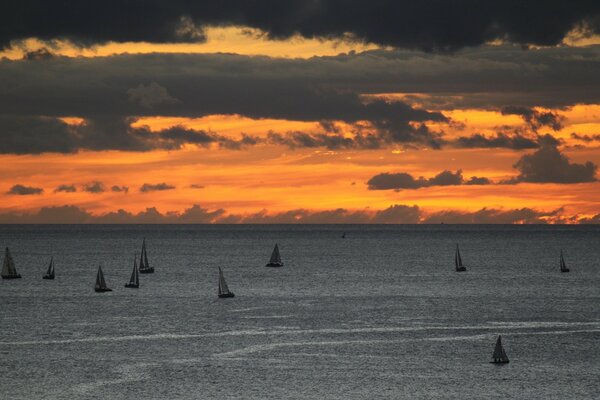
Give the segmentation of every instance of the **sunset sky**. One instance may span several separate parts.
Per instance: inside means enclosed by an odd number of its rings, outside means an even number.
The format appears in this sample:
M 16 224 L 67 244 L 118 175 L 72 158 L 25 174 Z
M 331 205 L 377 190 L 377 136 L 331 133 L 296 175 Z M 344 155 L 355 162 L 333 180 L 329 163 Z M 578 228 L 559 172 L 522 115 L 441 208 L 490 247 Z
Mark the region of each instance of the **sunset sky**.
M 54 2 L 25 0 L 0 4 L 0 223 L 600 223 L 600 2 L 596 1 L 376 1 L 313 0 L 309 1 L 108 1 Z

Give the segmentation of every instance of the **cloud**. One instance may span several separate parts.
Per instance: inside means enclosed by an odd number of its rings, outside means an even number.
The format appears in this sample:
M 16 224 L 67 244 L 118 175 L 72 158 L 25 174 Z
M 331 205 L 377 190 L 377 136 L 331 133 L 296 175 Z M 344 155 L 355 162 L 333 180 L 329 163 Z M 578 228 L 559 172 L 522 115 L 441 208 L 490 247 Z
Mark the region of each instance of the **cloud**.
M 582 141 L 588 143 L 596 141 L 600 141 L 600 134 L 586 135 L 582 135 L 575 133 L 571 133 L 571 137 L 576 140 Z
M 562 208 L 549 211 L 542 211 L 529 208 L 513 209 L 494 209 L 484 208 L 473 212 L 456 210 L 447 210 L 439 212 L 429 213 L 415 205 L 396 204 L 381 210 L 348 210 L 342 208 L 318 211 L 303 209 L 292 210 L 276 213 L 270 213 L 265 210 L 250 214 L 230 214 L 223 209 L 208 210 L 197 204 L 180 212 L 173 211 L 162 213 L 153 206 L 136 214 L 122 209 L 100 215 L 95 215 L 76 206 L 70 205 L 54 207 L 45 207 L 33 212 L 10 212 L 0 213 L 0 223 L 16 224 L 27 223 L 82 223 L 103 224 L 107 223 L 118 224 L 162 224 L 166 223 L 177 224 L 196 223 L 217 224 L 241 223 L 248 224 L 409 224 L 423 223 L 428 224 L 499 224 L 532 223 L 538 224 L 547 223 L 600 223 L 600 214 L 593 217 L 566 217 Z
M 91 44 L 112 41 L 178 42 L 204 40 L 202 27 L 206 25 L 225 25 L 246 26 L 261 29 L 269 38 L 282 39 L 297 35 L 308 37 L 343 39 L 349 35 L 356 40 L 377 43 L 382 45 L 430 50 L 451 50 L 499 39 L 519 44 L 556 45 L 575 27 L 584 27 L 589 32 L 600 32 L 598 20 L 599 7 L 595 1 L 568 2 L 557 0 L 545 1 L 542 8 L 538 3 L 507 0 L 500 3 L 475 2 L 466 0 L 447 2 L 441 1 L 399 2 L 394 0 L 366 1 L 321 0 L 317 1 L 289 0 L 282 4 L 279 0 L 210 2 L 191 2 L 184 0 L 145 2 L 141 8 L 137 2 L 127 2 L 116 8 L 112 2 L 99 1 L 81 2 L 63 2 L 51 5 L 41 0 L 25 0 L 19 3 L 7 2 L 0 3 L 0 46 L 6 46 L 13 40 L 34 37 L 48 40 L 60 38 L 68 38 L 82 44 Z
M 469 136 L 463 136 L 459 137 L 452 142 L 455 147 L 462 148 L 506 148 L 515 150 L 534 149 L 539 147 L 539 141 L 535 138 L 530 137 L 517 133 L 510 135 L 500 132 L 493 136 L 485 136 L 481 134 L 476 134 Z
M 506 106 L 501 109 L 501 115 L 520 115 L 533 131 L 536 131 L 545 126 L 550 128 L 555 131 L 558 131 L 562 129 L 565 118 L 554 112 L 550 111 L 542 112 L 529 107 L 515 106 Z
M 512 179 L 503 183 L 517 183 L 521 182 L 544 183 L 561 183 L 566 184 L 588 182 L 596 181 L 595 175 L 597 170 L 597 165 L 589 161 L 584 164 L 571 163 L 567 157 L 558 150 L 556 143 L 544 141 L 536 152 L 525 155 L 518 160 L 513 167 L 520 171 L 519 175 Z
M 72 185 L 62 184 L 55 188 L 54 192 L 65 192 L 69 193 L 76 192 L 77 190 L 75 186 L 76 185 Z
M 204 189 L 205 187 L 205 186 L 198 184 L 192 184 L 191 183 L 190 188 L 195 189 Z
M 113 192 L 119 192 L 128 193 L 129 187 L 125 186 L 112 185 L 111 190 Z
M 159 191 L 170 190 L 175 189 L 175 186 L 170 185 L 163 182 L 164 183 L 152 184 L 144 183 L 140 188 L 140 192 L 144 193 L 154 191 Z
M 388 190 L 392 189 L 396 190 L 405 189 L 417 189 L 426 187 L 437 186 L 468 185 L 486 185 L 492 183 L 486 178 L 472 176 L 468 181 L 465 181 L 462 175 L 462 170 L 458 170 L 454 173 L 450 171 L 446 170 L 428 179 L 423 177 L 415 178 L 411 175 L 407 173 L 382 173 L 374 176 L 367 182 L 369 190 Z
M 438 224 L 442 223 L 449 224 L 519 224 L 523 223 L 528 224 L 546 224 L 548 218 L 554 218 L 559 216 L 563 210 L 559 209 L 548 212 L 539 211 L 529 208 L 525 208 L 509 210 L 493 209 L 484 208 L 475 212 L 466 212 L 451 210 L 434 213 L 427 216 L 422 220 L 422 223 L 429 224 Z
M 156 105 L 163 104 L 173 104 L 179 101 L 169 95 L 167 89 L 154 82 L 152 82 L 146 86 L 142 84 L 135 88 L 128 89 L 129 101 L 137 102 L 146 108 L 152 108 Z
M 15 184 L 17 185 L 12 186 L 8 192 L 7 190 L 7 194 L 12 195 L 38 195 L 43 193 L 43 189 L 41 188 L 26 186 L 19 184 Z
M 95 193 L 93 194 L 101 193 L 106 191 L 106 188 L 104 184 L 98 181 L 86 184 L 83 185 L 82 190 L 89 193 Z

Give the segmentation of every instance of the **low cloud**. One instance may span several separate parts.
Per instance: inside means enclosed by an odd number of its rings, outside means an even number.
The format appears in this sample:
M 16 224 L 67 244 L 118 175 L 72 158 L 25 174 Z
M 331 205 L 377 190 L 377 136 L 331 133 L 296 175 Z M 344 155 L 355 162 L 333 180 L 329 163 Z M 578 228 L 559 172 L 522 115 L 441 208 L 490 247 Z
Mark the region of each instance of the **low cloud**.
M 571 137 L 576 140 L 582 141 L 588 143 L 596 141 L 600 142 L 600 134 L 586 135 L 582 135 L 575 133 L 571 133 Z
M 573 163 L 563 154 L 559 150 L 556 143 L 543 142 L 539 150 L 531 154 L 524 155 L 512 166 L 520 172 L 518 176 L 503 183 L 517 183 L 521 182 L 542 183 L 560 183 L 567 184 L 589 182 L 597 181 L 595 175 L 598 167 L 593 162 L 589 161 L 584 164 Z
M 292 210 L 276 213 L 270 213 L 266 210 L 248 214 L 231 214 L 222 208 L 211 210 L 195 205 L 180 212 L 172 211 L 161 213 L 154 206 L 135 214 L 122 209 L 100 215 L 95 215 L 77 206 L 71 205 L 52 207 L 44 207 L 34 212 L 12 212 L 0 213 L 0 223 L 16 224 L 31 223 L 64 223 L 159 224 L 167 223 L 176 224 L 346 224 L 514 224 L 528 223 L 533 224 L 556 223 L 600 223 L 600 214 L 593 217 L 579 218 L 577 215 L 566 217 L 562 208 L 550 211 L 542 211 L 529 208 L 513 209 L 492 209 L 484 208 L 476 211 L 446 210 L 432 213 L 415 206 L 396 204 L 381 210 L 349 210 L 341 208 L 317 211 L 305 209 Z
M 106 191 L 106 188 L 104 184 L 96 181 L 88 184 L 84 184 L 82 188 L 82 190 L 86 192 L 95 194 L 102 193 Z
M 75 186 L 76 185 L 72 185 L 62 184 L 55 188 L 54 192 L 65 192 L 69 193 L 76 192 L 77 190 Z
M 142 84 L 135 88 L 128 89 L 129 101 L 136 102 L 146 108 L 152 108 L 156 105 L 174 104 L 180 101 L 170 96 L 167 89 L 155 82 L 152 82 L 146 86 Z
M 452 143 L 455 147 L 462 148 L 505 148 L 517 150 L 535 149 L 539 147 L 539 138 L 525 135 L 520 133 L 508 134 L 500 132 L 493 136 L 487 136 L 480 134 L 476 134 L 469 136 L 462 136 L 454 140 Z
M 168 184 L 163 182 L 164 183 L 152 184 L 144 183 L 140 188 L 140 192 L 144 193 L 154 191 L 162 191 L 175 189 L 175 186 L 171 185 Z
M 34 187 L 22 185 L 21 184 L 20 184 L 13 185 L 7 193 L 7 194 L 12 195 L 38 195 L 43 193 L 43 189 L 41 188 Z
M 462 170 L 458 170 L 454 173 L 450 171 L 446 170 L 430 178 L 426 178 L 422 177 L 416 178 L 407 173 L 382 173 L 374 176 L 367 182 L 369 190 L 385 190 L 416 189 L 427 187 L 438 186 L 467 185 L 486 185 L 491 183 L 488 178 L 472 176 L 469 180 L 465 180 L 462 175 Z

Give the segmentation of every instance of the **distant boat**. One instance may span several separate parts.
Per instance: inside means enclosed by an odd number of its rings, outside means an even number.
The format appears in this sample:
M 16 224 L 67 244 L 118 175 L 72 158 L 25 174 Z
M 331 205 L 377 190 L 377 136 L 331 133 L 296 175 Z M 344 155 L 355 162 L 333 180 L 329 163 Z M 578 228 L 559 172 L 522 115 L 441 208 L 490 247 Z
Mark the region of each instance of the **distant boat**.
M 464 266 L 463 265 L 458 244 L 456 245 L 455 260 L 455 264 L 456 272 L 462 272 L 466 271 L 466 267 Z
M 562 250 L 561 249 L 560 256 L 560 272 L 562 273 L 566 272 L 570 272 L 570 271 L 569 267 L 568 269 L 565 263 Z
M 2 279 L 16 279 L 21 278 L 21 275 L 17 273 L 14 261 L 7 246 L 6 248 L 1 275 Z
M 52 257 L 49 264 L 46 274 L 43 277 L 43 279 L 52 280 L 55 278 L 55 274 L 53 261 L 53 257 Z
M 112 289 L 108 288 L 102 271 L 101 266 L 99 266 L 97 274 L 97 277 L 95 285 L 95 291 L 98 292 L 105 292 L 112 291 Z
M 509 360 L 503 348 L 501 340 L 501 336 L 499 335 L 497 340 L 496 343 L 493 355 L 493 361 L 490 363 L 501 364 L 509 363 Z
M 154 267 L 150 267 L 148 260 L 146 248 L 145 238 L 144 238 L 142 246 L 141 254 L 140 258 L 139 273 L 147 274 L 148 273 L 154 273 Z
M 281 259 L 278 247 L 278 245 L 276 244 L 272 253 L 271 257 L 269 261 L 266 265 L 266 267 L 281 267 L 284 265 Z
M 344 232 L 341 236 L 341 238 L 346 238 L 346 233 Z
M 231 298 L 235 296 L 233 292 L 230 291 L 225 280 L 223 273 L 220 267 L 219 268 L 219 276 L 218 293 L 218 297 L 221 298 Z
M 137 264 L 136 260 L 136 256 L 134 256 L 134 262 L 133 269 L 129 282 L 125 284 L 126 289 L 127 288 L 139 288 L 139 276 Z

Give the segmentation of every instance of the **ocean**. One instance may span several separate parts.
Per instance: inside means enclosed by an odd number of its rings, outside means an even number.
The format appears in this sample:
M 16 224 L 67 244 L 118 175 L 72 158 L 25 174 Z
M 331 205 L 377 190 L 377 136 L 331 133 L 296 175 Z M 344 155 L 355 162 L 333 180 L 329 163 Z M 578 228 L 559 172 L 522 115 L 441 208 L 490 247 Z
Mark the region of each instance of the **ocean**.
M 600 399 L 600 226 L 382 225 L 12 225 L 0 226 L 0 246 L 10 248 L 22 279 L 0 281 L 0 397 L 4 399 L 369 399 Z M 124 289 L 144 237 L 147 243 L 149 262 L 157 272 L 140 276 L 140 289 Z M 510 364 L 496 365 L 490 363 L 497 335 L 501 335 Z M 222 269 L 235 298 L 217 299 L 218 267 Z M 95 293 L 93 288 L 99 263 L 112 293 Z M 284 268 L 264 268 L 275 243 L 279 245 Z M 467 273 L 454 272 L 454 250 L 458 242 Z M 41 280 L 52 255 L 55 262 L 56 280 Z M 570 273 L 559 273 L 559 255 L 562 248 Z

